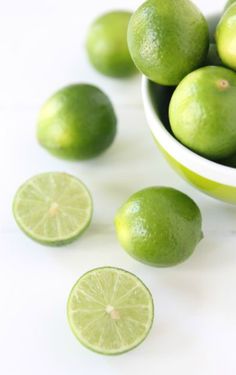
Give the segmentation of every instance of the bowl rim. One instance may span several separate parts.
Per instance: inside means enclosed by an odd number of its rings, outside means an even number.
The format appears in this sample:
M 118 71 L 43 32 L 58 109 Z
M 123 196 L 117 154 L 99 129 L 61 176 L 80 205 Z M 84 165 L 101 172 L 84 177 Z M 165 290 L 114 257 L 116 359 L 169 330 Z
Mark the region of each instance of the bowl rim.
M 144 108 L 149 127 L 154 137 L 167 153 L 178 162 L 191 171 L 203 177 L 208 180 L 211 180 L 220 184 L 236 187 L 236 168 L 222 165 L 207 159 L 197 154 L 186 147 L 177 140 L 165 127 L 159 118 L 157 112 L 155 111 L 150 93 L 150 85 L 151 81 L 146 76 L 142 75 L 142 96 Z

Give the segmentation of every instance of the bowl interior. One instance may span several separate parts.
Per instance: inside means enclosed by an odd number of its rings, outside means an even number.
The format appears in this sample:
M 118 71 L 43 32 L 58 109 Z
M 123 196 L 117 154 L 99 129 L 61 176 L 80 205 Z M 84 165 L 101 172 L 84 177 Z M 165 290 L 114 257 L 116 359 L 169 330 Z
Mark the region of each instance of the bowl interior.
M 209 29 L 210 38 L 210 42 L 213 43 L 215 42 L 215 33 L 216 27 L 221 17 L 221 14 L 217 13 L 218 14 L 214 14 L 207 17 L 207 21 Z
M 162 123 L 169 132 L 173 135 L 170 124 L 168 112 L 169 108 L 169 104 L 173 93 L 176 87 L 161 86 L 153 82 L 149 81 L 149 91 L 151 103 L 156 114 L 159 118 Z

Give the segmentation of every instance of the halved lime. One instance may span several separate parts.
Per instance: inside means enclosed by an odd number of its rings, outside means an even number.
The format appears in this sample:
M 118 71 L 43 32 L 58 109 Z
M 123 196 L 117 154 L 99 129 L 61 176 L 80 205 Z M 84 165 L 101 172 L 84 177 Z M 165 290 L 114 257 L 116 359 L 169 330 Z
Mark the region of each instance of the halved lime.
M 62 245 L 71 242 L 79 236 L 87 227 L 91 221 L 92 213 L 92 199 L 86 187 L 81 181 L 74 177 L 65 173 L 57 172 L 50 172 L 37 175 L 27 181 L 20 187 L 15 196 L 13 206 L 13 211 L 16 221 L 21 229 L 29 236 L 38 242 L 54 246 Z
M 70 326 L 74 334 L 79 341 L 88 348 L 99 353 L 109 355 L 119 354 L 131 350 L 142 342 L 148 334 L 152 325 L 154 312 L 153 300 L 150 292 L 140 279 L 128 272 L 121 269 L 108 267 L 102 267 L 90 271 L 84 274 L 76 283 L 72 289 L 68 300 L 67 309 L 68 318 Z

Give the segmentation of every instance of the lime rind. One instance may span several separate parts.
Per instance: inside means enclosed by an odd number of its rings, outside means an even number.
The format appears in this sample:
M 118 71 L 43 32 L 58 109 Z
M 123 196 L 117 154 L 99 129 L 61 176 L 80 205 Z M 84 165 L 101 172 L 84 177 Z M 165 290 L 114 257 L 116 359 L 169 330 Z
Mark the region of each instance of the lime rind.
M 153 186 L 141 190 L 132 195 L 118 210 L 115 217 L 115 225 L 117 237 L 121 245 L 130 256 L 139 261 L 146 264 L 157 267 L 167 267 L 176 265 L 186 260 L 193 252 L 199 242 L 202 238 L 202 230 L 201 232 L 202 220 L 201 213 L 195 202 L 185 194 L 173 188 L 160 186 L 158 187 Z
M 33 177 L 26 181 L 18 190 L 14 198 L 13 205 L 13 214 L 18 225 L 27 236 L 41 244 L 53 246 L 61 246 L 72 242 L 80 236 L 86 229 L 89 225 L 91 221 L 93 209 L 92 199 L 90 193 L 85 185 L 80 180 L 73 176 L 62 172 L 47 172 Z M 45 212 L 46 205 L 50 203 L 50 199 L 54 202 L 55 195 L 58 195 L 61 189 L 61 198 L 57 196 L 59 200 L 63 198 L 65 204 L 67 200 L 69 205 L 62 213 L 59 220 L 58 216 L 54 221 L 49 219 L 49 211 Z M 52 230 L 49 237 L 49 235 L 36 232 L 37 226 L 44 224 L 45 232 Z M 67 187 L 72 189 L 72 194 L 65 194 Z M 81 196 L 80 202 L 72 200 Z M 71 220 L 75 220 L 73 224 L 68 225 Z M 42 187 L 38 188 L 39 180 Z M 67 226 L 67 232 L 62 230 Z M 52 235 L 53 229 L 55 229 L 55 235 Z M 69 230 L 70 225 L 75 229 Z M 25 222 L 28 215 L 28 223 Z M 35 223 L 33 226 L 30 220 Z M 73 198 L 73 192 L 76 193 Z M 51 208 L 53 210 L 53 202 Z M 27 212 L 23 215 L 23 211 Z M 65 216 L 62 221 L 63 214 Z M 50 178 L 51 183 L 48 182 Z M 45 187 L 47 184 L 47 190 Z M 71 185 L 73 185 L 73 190 Z
M 128 26 L 132 12 L 120 10 L 105 13 L 94 20 L 89 29 L 86 40 L 86 48 L 89 60 L 93 67 L 100 73 L 106 76 L 116 78 L 126 78 L 135 74 L 137 70 L 130 55 L 127 42 L 127 32 Z
M 83 346 L 97 353 L 105 355 L 119 355 L 134 349 L 142 343 L 148 335 L 152 327 L 154 316 L 154 305 L 152 296 L 149 290 L 143 282 L 138 277 L 131 273 L 122 269 L 107 266 L 97 268 L 90 271 L 81 276 L 75 284 L 70 293 L 67 304 L 67 315 L 69 324 L 72 331 L 75 336 Z M 92 336 L 96 335 L 96 329 L 92 327 L 94 323 L 98 322 L 98 326 L 102 328 L 104 333 L 107 329 L 108 336 L 112 335 L 111 328 L 115 329 L 117 338 L 123 330 L 125 328 L 126 335 L 131 334 L 136 334 L 137 331 L 143 324 L 145 328 L 140 336 L 140 334 L 131 342 L 126 344 L 124 343 L 114 348 L 103 347 L 100 341 L 100 345 L 96 345 L 90 342 L 83 333 L 84 329 L 78 327 L 80 318 L 78 312 L 83 310 L 79 309 L 73 311 L 72 306 L 75 306 L 74 302 L 74 297 L 82 293 L 79 287 L 81 283 L 92 275 L 96 275 L 99 284 L 99 279 L 97 276 L 98 272 L 103 273 L 107 272 L 114 273 L 119 278 L 121 275 L 127 278 L 124 284 L 126 290 L 128 289 L 127 284 L 127 280 L 131 281 L 134 285 L 132 290 L 128 290 L 126 296 L 129 302 L 133 300 L 130 297 L 135 295 L 135 289 L 143 292 L 142 298 L 145 296 L 147 303 L 127 306 L 125 305 L 116 306 L 119 312 L 123 314 L 122 309 L 127 309 L 132 310 L 132 306 L 139 310 L 137 311 L 136 320 L 138 315 L 142 318 L 142 312 L 146 309 L 148 318 L 146 319 L 145 324 L 141 321 L 137 320 L 132 329 L 131 328 L 132 324 L 130 323 L 133 319 L 127 319 L 126 326 L 123 323 L 121 318 L 121 324 L 117 325 L 116 321 L 110 322 L 110 326 L 105 328 L 103 323 L 105 322 L 105 326 L 109 326 L 109 319 L 106 312 L 105 307 L 110 307 L 109 303 L 106 299 L 106 304 L 102 303 L 98 300 L 94 299 L 92 295 L 87 295 L 87 304 L 92 301 L 94 304 L 93 308 L 88 308 L 84 310 L 84 312 L 88 321 L 92 325 L 88 327 Z M 89 312 L 99 314 L 101 316 L 96 317 L 93 322 L 89 321 Z M 106 295 L 105 290 L 103 290 L 103 298 Z M 111 284 L 107 283 L 105 284 L 108 286 Z M 72 314 L 76 313 L 76 317 Z
M 117 131 L 117 118 L 112 103 L 106 94 L 96 86 L 83 83 L 69 85 L 60 89 L 47 99 L 40 110 L 37 122 L 37 138 L 40 145 L 53 155 L 66 160 L 83 160 L 90 159 L 99 155 L 107 150 L 113 142 Z

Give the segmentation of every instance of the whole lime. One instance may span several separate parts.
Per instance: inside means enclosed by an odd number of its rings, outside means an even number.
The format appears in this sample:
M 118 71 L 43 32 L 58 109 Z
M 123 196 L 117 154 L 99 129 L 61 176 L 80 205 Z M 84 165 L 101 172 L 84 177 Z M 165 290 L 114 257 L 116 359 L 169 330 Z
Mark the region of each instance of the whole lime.
M 128 29 L 128 43 L 131 56 L 139 70 L 151 80 L 162 85 L 177 85 L 188 73 L 201 66 L 204 62 L 208 53 L 209 43 L 209 33 L 207 23 L 203 15 L 191 1 L 187 0 L 148 0 L 138 8 L 131 18 Z
M 163 267 L 175 265 L 187 259 L 193 252 L 196 246 L 202 237 L 201 226 L 201 214 L 199 209 L 192 199 L 181 192 L 172 188 L 164 187 L 150 187 L 136 193 L 129 198 L 118 211 L 116 215 L 115 222 L 116 230 L 119 241 L 126 251 L 133 257 L 140 261 L 150 265 Z
M 114 11 L 105 14 L 96 19 L 92 24 L 89 29 L 87 37 L 86 49 L 91 63 L 98 71 L 105 75 L 113 77 L 124 77 L 132 75 L 137 71 L 129 53 L 127 42 L 127 34 L 128 24 L 132 13 L 125 11 Z
M 224 165 L 229 167 L 236 168 L 236 153 L 231 156 L 220 161 L 220 163 Z
M 193 72 L 186 76 L 176 89 L 171 99 L 169 110 L 169 117 L 172 130 L 177 139 L 190 149 L 207 158 L 214 160 L 218 160 L 232 155 L 236 150 L 236 128 L 235 124 L 236 120 L 236 73 L 226 68 L 213 66 L 208 66 Z
M 235 70 L 236 70 L 236 3 L 228 8 L 221 18 L 217 26 L 216 31 L 216 40 L 218 52 L 221 59 L 224 64 L 225 65 Z
M 88 159 L 97 156 L 109 147 L 113 141 L 116 133 L 116 117 L 111 103 L 107 96 L 99 89 L 94 86 L 86 84 L 75 84 L 65 87 L 57 92 L 45 102 L 39 114 L 37 130 L 37 137 L 41 145 L 54 155 L 62 158 L 79 160 Z

